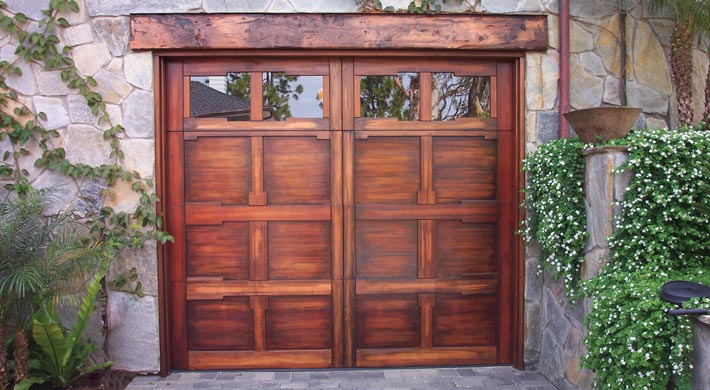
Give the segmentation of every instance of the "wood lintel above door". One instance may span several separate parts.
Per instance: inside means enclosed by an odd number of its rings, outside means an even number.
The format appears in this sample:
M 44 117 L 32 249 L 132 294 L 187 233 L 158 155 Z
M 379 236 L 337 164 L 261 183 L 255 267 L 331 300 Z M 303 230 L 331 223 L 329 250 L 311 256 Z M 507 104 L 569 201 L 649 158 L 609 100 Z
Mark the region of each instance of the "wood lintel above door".
M 130 47 L 135 50 L 148 49 L 296 49 L 353 50 L 387 49 L 408 50 L 434 49 L 441 50 L 531 51 L 548 50 L 548 35 L 547 16 L 541 15 L 442 14 L 432 15 L 384 14 L 144 14 L 131 16 L 131 30 Z

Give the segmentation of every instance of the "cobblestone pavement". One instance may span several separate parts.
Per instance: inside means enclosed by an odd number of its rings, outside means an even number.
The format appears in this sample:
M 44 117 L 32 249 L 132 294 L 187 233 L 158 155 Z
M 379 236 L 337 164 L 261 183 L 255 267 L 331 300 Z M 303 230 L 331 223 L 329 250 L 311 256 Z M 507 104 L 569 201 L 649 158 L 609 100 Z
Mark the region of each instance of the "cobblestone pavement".
M 536 371 L 521 371 L 502 366 L 498 367 L 423 368 L 403 369 L 375 369 L 284 371 L 223 371 L 177 372 L 163 378 L 154 376 L 136 377 L 126 390 L 163 389 L 326 389 L 469 389 L 492 390 L 556 390 L 554 386 Z

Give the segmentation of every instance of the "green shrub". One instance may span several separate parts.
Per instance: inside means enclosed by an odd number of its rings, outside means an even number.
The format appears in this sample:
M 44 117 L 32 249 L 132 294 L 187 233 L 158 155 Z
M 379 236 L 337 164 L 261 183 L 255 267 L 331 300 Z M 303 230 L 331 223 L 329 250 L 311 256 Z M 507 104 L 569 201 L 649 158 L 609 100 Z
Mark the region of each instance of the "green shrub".
M 705 166 L 710 155 L 710 132 L 683 129 L 677 132 L 662 130 L 635 132 L 627 138 L 631 158 L 624 169 L 632 169 L 633 177 L 621 203 L 622 213 L 609 240 L 611 251 L 609 262 L 597 276 L 583 285 L 583 293 L 592 299 L 591 310 L 585 320 L 588 330 L 585 340 L 588 350 L 582 364 L 596 373 L 596 388 L 613 389 L 664 389 L 673 377 L 678 388 L 689 388 L 690 350 L 691 329 L 688 318 L 673 319 L 665 312 L 674 306 L 659 299 L 659 290 L 663 283 L 672 280 L 688 280 L 710 284 L 710 251 L 710 216 L 696 210 L 696 204 L 710 204 L 710 192 L 699 191 L 710 179 Z M 697 300 L 689 305 L 709 307 L 710 301 Z
M 583 249 L 587 235 L 587 222 L 582 188 L 585 171 L 584 158 L 580 155 L 585 145 L 577 138 L 557 140 L 543 145 L 523 161 L 523 169 L 528 175 L 528 183 L 526 188 L 524 205 L 529 215 L 524 222 L 522 232 L 527 242 L 537 241 L 541 247 L 543 255 L 540 261 L 541 267 L 552 271 L 554 279 L 562 277 L 569 295 L 574 292 L 578 283 L 581 265 L 584 259 Z

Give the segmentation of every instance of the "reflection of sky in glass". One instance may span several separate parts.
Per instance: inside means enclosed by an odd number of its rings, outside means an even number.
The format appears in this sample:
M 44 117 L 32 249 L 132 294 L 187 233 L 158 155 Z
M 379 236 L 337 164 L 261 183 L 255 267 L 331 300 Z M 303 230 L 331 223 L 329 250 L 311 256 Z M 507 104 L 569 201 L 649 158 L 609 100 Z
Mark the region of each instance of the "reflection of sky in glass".
M 319 106 L 322 102 L 323 76 L 298 76 L 296 81 L 289 82 L 290 88 L 294 91 L 299 84 L 303 87 L 303 91 L 297 100 L 290 96 L 288 101 L 293 118 L 323 118 L 323 109 Z M 319 91 L 321 91 L 321 100 L 318 99 Z

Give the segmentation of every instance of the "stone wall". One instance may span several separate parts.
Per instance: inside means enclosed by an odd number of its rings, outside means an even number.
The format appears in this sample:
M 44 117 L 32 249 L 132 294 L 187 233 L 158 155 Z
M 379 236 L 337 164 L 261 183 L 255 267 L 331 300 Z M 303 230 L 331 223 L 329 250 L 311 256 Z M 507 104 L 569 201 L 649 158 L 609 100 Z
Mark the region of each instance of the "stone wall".
M 550 281 L 549 275 L 545 275 L 544 283 L 541 289 L 542 297 L 541 320 L 542 336 L 538 369 L 560 389 L 591 389 L 593 375 L 590 371 L 580 368 L 580 357 L 586 353 L 585 347 L 582 341 L 586 332 L 582 322 L 590 308 L 586 301 L 574 304 L 568 301 L 563 283 Z M 629 183 L 631 176 L 628 171 L 616 174 L 613 172 L 628 160 L 628 153 L 625 148 L 615 147 L 599 147 L 586 152 L 585 193 L 585 207 L 588 224 L 589 237 L 584 249 L 585 259 L 582 269 L 582 278 L 589 279 L 597 273 L 609 253 L 609 248 L 606 241 L 613 231 L 615 218 L 621 211 L 615 203 L 622 200 L 623 194 Z
M 692 344 L 694 348 L 693 357 L 693 361 L 694 367 L 692 373 L 692 383 L 694 389 L 706 389 L 710 384 L 710 314 L 703 316 L 699 316 L 694 319 L 693 328 L 693 337 Z
M 123 144 L 126 167 L 150 178 L 154 173 L 153 78 L 151 52 L 132 52 L 128 47 L 130 13 L 297 12 L 356 12 L 355 0 L 79 0 L 81 12 L 65 15 L 72 26 L 58 31 L 62 41 L 73 48 L 72 52 L 80 72 L 97 80 L 113 122 L 123 124 L 127 131 Z M 606 104 L 619 104 L 619 20 L 616 0 L 600 0 L 592 2 L 571 1 L 571 105 L 576 109 Z M 111 291 L 108 300 L 108 332 L 105 345 L 109 356 L 119 369 L 152 372 L 158 370 L 157 269 L 155 243 L 140 251 L 128 251 L 113 265 L 113 275 L 137 267 L 145 295 L 141 298 L 121 292 Z M 546 53 L 529 53 L 526 57 L 526 150 L 531 151 L 541 144 L 557 138 L 559 101 L 558 0 L 480 0 L 459 2 L 451 0 L 443 7 L 448 12 L 536 13 L 548 15 L 550 48 Z M 640 0 L 629 0 L 629 10 L 627 42 L 629 46 L 628 83 L 629 103 L 645 108 L 637 126 L 663 127 L 674 124 L 675 113 L 667 57 L 672 21 L 662 15 L 652 15 L 639 5 Z M 65 87 L 56 72 L 22 64 L 22 76 L 8 78 L 8 84 L 19 91 L 22 101 L 37 111 L 44 111 L 48 117 L 43 124 L 49 129 L 57 129 L 62 135 L 60 142 L 71 161 L 98 164 L 107 161 L 108 149 L 100 134 L 105 125 L 98 125 L 80 96 Z M 542 288 L 542 280 L 535 275 L 540 254 L 536 248 L 529 247 L 526 256 L 526 362 L 534 366 L 540 357 L 541 344 L 549 343 L 553 325 L 547 319 L 566 307 L 559 289 L 549 284 Z M 97 207 L 95 199 L 105 185 L 98 181 L 73 181 L 49 172 L 34 170 L 29 156 L 24 166 L 30 168 L 32 184 L 38 187 L 60 186 L 65 193 L 58 207 Z M 8 9 L 24 13 L 32 19 L 28 29 L 35 29 L 48 0 L 8 0 Z M 119 185 L 108 205 L 120 210 L 131 210 L 138 200 L 130 189 Z M 700 97 L 708 62 L 707 53 L 697 49 L 694 58 L 698 80 L 695 108 L 698 112 L 702 109 Z M 16 43 L 0 34 L 0 59 L 13 60 Z M 409 0 L 382 0 L 383 5 L 403 9 L 408 6 Z

